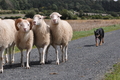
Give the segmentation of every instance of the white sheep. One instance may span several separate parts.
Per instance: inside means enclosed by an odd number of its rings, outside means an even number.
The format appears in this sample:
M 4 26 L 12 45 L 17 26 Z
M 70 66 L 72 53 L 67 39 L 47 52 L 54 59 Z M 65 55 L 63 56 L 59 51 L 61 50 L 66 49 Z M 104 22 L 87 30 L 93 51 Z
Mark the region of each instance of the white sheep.
M 13 42 L 11 45 L 9 45 L 8 49 L 7 47 L 5 51 L 6 51 L 5 55 L 5 59 L 6 61 L 3 61 L 3 65 L 5 62 L 8 63 L 8 61 L 10 62 L 10 66 L 13 62 L 14 64 L 14 56 L 15 42 L 15 35 L 17 31 L 15 28 L 15 24 L 14 26 L 15 21 L 11 19 L 4 19 L 3 21 L 7 22 L 12 30 L 11 33 L 12 31 L 14 35 Z M 8 60 L 8 53 L 9 55 L 10 53 L 9 57 L 10 61 Z
M 55 49 L 55 50 L 57 57 L 56 63 L 59 65 L 59 59 L 57 45 L 60 45 L 60 47 L 62 51 L 62 61 L 64 62 L 68 60 L 67 50 L 68 48 L 68 42 L 71 41 L 73 33 L 73 32 L 72 28 L 68 22 L 60 19 L 60 17 L 63 15 L 58 14 L 60 13 L 54 12 L 50 15 L 51 20 L 50 23 L 50 27 L 52 38 L 52 45 Z M 64 60 L 64 55 L 65 55 L 65 59 Z M 65 51 L 65 54 L 64 53 Z
M 46 24 L 44 20 L 45 16 L 40 15 L 36 14 L 35 16 L 34 14 L 33 20 L 34 28 L 33 26 L 34 38 L 34 43 L 38 50 L 39 54 L 39 61 L 41 59 L 40 63 L 43 64 L 45 64 L 45 60 L 48 61 L 47 60 L 47 53 L 48 47 L 50 43 L 50 32 L 49 25 Z M 41 54 L 40 49 L 43 48 L 43 50 Z M 46 56 L 46 60 L 45 58 L 45 54 Z
M 30 68 L 29 63 L 29 54 L 32 49 L 34 37 L 33 35 L 33 31 L 31 30 L 32 28 L 32 19 L 27 19 L 25 20 L 20 18 L 15 21 L 15 26 L 18 32 L 17 31 L 16 38 L 16 45 L 18 48 L 19 50 L 20 48 L 21 54 L 21 66 L 23 67 L 24 66 L 23 57 L 23 49 L 26 49 L 26 56 L 27 60 L 26 67 L 28 70 Z
M 17 30 L 15 28 L 15 24 L 14 26 L 15 22 L 16 21 L 9 19 L 5 20 L 1 20 L 0 18 L 0 73 L 4 72 L 3 71 L 3 62 L 4 58 L 3 57 L 5 49 L 9 47 L 10 48 L 12 47 L 10 46 L 14 43 L 15 37 L 15 32 L 13 31 Z M 10 54 L 11 54 L 11 53 L 10 52 Z

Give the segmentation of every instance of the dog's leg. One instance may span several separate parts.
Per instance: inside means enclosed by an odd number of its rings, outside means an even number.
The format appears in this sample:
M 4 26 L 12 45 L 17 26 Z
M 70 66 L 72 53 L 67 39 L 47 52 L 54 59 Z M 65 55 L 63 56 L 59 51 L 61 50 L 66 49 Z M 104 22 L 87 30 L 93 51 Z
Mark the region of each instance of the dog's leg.
M 96 47 L 98 47 L 98 42 L 97 38 L 95 39 L 96 43 Z
M 100 37 L 100 41 L 99 45 L 102 45 L 102 39 Z
M 104 43 L 104 38 L 102 38 L 102 43 Z

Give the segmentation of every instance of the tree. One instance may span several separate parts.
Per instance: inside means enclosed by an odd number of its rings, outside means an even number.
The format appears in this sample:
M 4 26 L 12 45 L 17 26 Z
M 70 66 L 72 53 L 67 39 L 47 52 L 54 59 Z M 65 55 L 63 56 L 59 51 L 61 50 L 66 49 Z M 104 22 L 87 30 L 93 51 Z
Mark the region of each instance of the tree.
M 1 3 L 2 9 L 8 9 L 8 6 L 5 0 L 2 0 Z

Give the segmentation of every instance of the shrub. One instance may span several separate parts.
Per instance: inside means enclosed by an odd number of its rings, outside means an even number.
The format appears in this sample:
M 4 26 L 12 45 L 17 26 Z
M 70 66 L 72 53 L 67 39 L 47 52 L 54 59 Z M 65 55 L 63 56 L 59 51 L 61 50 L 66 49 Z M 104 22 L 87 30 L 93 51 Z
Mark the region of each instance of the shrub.
M 30 11 L 26 13 L 25 17 L 28 18 L 33 18 L 33 17 L 36 13 L 34 11 Z

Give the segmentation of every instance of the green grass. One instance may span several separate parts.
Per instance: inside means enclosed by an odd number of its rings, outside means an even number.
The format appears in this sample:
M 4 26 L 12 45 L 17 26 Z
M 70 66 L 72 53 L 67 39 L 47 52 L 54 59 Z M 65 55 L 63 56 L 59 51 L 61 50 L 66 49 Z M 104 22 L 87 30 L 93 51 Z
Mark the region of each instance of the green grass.
M 120 63 L 116 63 L 118 64 L 114 64 L 113 67 L 113 71 L 109 73 L 106 73 L 105 77 L 106 78 L 102 80 L 120 80 Z
M 75 31 L 73 32 L 73 36 L 72 40 L 79 39 L 80 38 L 89 36 L 94 34 L 94 30 L 98 29 L 96 28 L 94 28 L 94 29 L 86 31 Z M 120 25 L 111 25 L 113 26 L 102 27 L 106 33 L 107 32 L 108 32 L 120 29 Z

